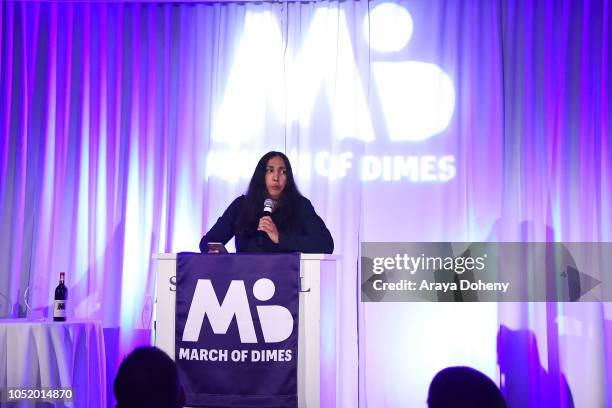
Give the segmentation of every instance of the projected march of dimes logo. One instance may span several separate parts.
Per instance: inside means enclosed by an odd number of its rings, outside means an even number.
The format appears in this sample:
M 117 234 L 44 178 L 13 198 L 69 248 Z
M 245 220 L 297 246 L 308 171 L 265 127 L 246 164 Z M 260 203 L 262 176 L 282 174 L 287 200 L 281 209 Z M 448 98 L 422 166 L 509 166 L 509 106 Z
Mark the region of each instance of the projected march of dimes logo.
M 351 35 L 343 10 L 337 10 L 337 41 L 326 41 L 329 32 L 330 10 L 326 7 L 319 8 L 314 14 L 298 52 L 283 60 L 284 41 L 276 17 L 270 13 L 247 13 L 243 37 L 237 50 L 220 107 L 214 112 L 212 139 L 220 149 L 209 154 L 206 174 L 232 181 L 250 177 L 256 157 L 250 158 L 243 146 L 255 146 L 263 141 L 265 130 L 264 118 L 277 118 L 288 127 L 296 125 L 314 129 L 317 115 L 328 116 L 331 134 L 320 138 L 332 137 L 341 148 L 332 152 L 316 149 L 309 154 L 288 152 L 302 178 L 317 175 L 339 180 L 356 171 L 363 181 L 399 181 L 444 183 L 456 176 L 455 155 L 427 144 L 433 137 L 443 137 L 455 111 L 455 87 L 449 75 L 436 64 L 401 57 L 418 27 L 407 9 L 395 3 L 386 2 L 377 5 L 363 18 L 362 33 Z M 362 41 L 361 34 L 371 49 L 370 69 L 359 67 L 355 59 L 354 41 Z M 354 154 L 355 142 L 365 144 L 367 154 L 358 157 Z M 329 108 L 328 114 L 316 103 L 323 94 Z M 370 104 L 364 84 L 371 69 Z M 249 168 L 231 170 L 238 163 L 247 163 Z M 287 88 L 283 88 L 277 78 L 286 78 Z
M 364 32 L 370 31 L 370 46 L 379 52 L 380 57 L 372 63 L 372 69 L 390 142 L 422 142 L 446 130 L 454 112 L 455 94 L 453 82 L 447 74 L 435 64 L 417 61 L 381 61 L 383 55 L 391 56 L 406 47 L 412 37 L 414 26 L 412 17 L 406 9 L 394 3 L 384 3 L 375 7 L 371 13 L 369 25 L 364 21 Z M 446 182 L 456 175 L 455 158 L 452 154 L 439 156 L 434 154 L 419 156 L 365 156 L 362 165 L 362 173 L 364 180 L 377 179 L 381 178 L 386 181 L 407 178 L 413 181 L 436 182 Z
M 228 335 L 230 325 L 235 318 L 237 325 L 239 338 L 241 344 L 254 344 L 259 343 L 255 329 L 254 321 L 249 304 L 245 283 L 241 280 L 232 280 L 222 302 L 219 302 L 212 283 L 210 279 L 199 279 L 197 283 L 182 336 L 182 343 L 198 342 L 202 330 L 205 316 L 207 317 L 213 333 L 217 335 Z M 178 359 L 219 362 L 247 362 L 292 361 L 292 350 L 278 349 L 220 349 L 179 347 Z M 279 343 L 289 338 L 293 331 L 294 321 L 290 311 L 285 307 L 277 305 L 257 305 L 256 309 L 263 336 L 262 343 Z M 269 279 L 263 278 L 256 281 L 253 287 L 253 294 L 258 301 L 265 302 L 273 297 L 275 290 L 275 284 Z

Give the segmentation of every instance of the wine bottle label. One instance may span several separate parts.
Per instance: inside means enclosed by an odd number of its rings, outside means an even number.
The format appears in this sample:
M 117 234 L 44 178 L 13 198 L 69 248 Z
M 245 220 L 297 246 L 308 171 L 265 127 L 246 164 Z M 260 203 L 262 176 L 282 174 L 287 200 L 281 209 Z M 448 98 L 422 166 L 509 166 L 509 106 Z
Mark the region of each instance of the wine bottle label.
M 54 309 L 54 317 L 66 317 L 66 301 L 64 300 L 55 300 Z

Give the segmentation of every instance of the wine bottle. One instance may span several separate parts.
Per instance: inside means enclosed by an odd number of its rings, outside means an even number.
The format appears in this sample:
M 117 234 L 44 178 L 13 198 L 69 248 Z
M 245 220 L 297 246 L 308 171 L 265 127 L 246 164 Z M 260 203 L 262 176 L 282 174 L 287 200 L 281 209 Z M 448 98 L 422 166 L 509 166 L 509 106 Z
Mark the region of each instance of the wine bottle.
M 66 321 L 66 310 L 67 292 L 67 288 L 64 283 L 65 273 L 60 271 L 60 279 L 58 284 L 55 290 L 54 313 L 53 314 L 54 321 Z

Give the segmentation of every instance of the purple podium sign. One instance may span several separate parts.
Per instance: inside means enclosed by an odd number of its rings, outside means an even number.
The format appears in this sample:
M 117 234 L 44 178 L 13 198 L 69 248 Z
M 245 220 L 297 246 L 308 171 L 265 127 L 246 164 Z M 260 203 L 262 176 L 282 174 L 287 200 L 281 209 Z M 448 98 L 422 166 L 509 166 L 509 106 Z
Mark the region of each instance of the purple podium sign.
M 188 406 L 243 407 L 297 407 L 297 372 L 299 288 L 299 254 L 211 254 L 179 253 L 177 263 L 175 357 L 185 391 Z

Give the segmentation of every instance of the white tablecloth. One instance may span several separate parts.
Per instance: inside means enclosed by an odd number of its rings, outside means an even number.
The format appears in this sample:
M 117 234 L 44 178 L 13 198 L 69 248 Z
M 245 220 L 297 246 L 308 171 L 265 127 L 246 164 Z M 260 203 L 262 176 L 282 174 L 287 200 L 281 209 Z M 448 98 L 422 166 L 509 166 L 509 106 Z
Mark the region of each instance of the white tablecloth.
M 56 407 L 95 407 L 106 408 L 106 379 L 104 342 L 102 325 L 99 321 L 87 320 L 70 320 L 66 322 L 40 321 L 29 321 L 25 319 L 0 319 L 0 388 L 4 393 L 9 387 L 26 388 L 58 388 L 73 387 L 73 402 L 65 402 L 61 400 L 54 401 Z M 30 403 L 9 404 L 11 406 L 51 406 L 47 404 L 36 404 Z

